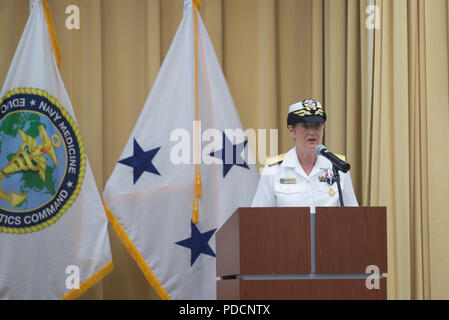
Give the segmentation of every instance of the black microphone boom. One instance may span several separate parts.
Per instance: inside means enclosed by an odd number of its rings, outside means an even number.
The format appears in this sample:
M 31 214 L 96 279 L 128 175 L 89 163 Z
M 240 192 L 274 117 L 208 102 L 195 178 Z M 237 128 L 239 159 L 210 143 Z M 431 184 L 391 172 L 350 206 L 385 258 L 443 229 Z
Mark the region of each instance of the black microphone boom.
M 325 157 L 332 162 L 332 163 L 336 168 L 344 173 L 348 172 L 350 169 L 350 164 L 342 160 L 337 156 L 329 151 L 324 145 L 320 145 L 316 147 L 316 153 Z

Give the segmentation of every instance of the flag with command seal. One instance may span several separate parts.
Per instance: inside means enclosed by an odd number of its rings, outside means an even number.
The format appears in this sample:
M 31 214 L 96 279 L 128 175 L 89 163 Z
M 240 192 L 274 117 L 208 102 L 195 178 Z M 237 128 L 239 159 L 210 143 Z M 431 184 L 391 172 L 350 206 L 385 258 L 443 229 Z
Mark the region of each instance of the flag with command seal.
M 40 0 L 31 0 L 30 5 L 30 14 L 0 94 L 0 299 L 65 299 L 76 298 L 112 270 L 111 252 L 107 230 L 107 217 L 90 168 L 72 106 L 57 66 L 60 55 L 47 2 Z
M 243 132 L 241 123 L 215 52 L 197 9 L 196 1 L 185 0 L 183 18 L 138 120 L 104 190 L 104 199 L 110 210 L 108 214 L 113 227 L 157 293 L 164 299 L 216 299 L 216 282 L 215 233 L 239 206 L 250 206 L 257 186 L 258 174 L 254 160 L 250 156 L 248 139 Z

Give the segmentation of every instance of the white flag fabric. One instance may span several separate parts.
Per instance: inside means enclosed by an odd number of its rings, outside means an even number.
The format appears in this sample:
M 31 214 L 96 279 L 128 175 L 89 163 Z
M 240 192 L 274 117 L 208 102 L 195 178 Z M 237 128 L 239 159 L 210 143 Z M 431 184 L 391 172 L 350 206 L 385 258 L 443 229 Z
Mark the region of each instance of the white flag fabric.
M 9 70 L 0 95 L 0 299 L 68 299 L 77 297 L 104 277 L 113 268 L 107 228 L 107 217 L 87 159 L 71 103 L 58 70 L 49 31 L 52 30 L 47 4 L 39 0 L 32 0 L 30 4 L 30 15 Z
M 134 129 L 107 183 L 103 194 L 105 202 L 109 208 L 109 218 L 115 230 L 161 298 L 168 299 L 216 299 L 216 282 L 215 233 L 239 206 L 250 206 L 257 186 L 258 172 L 248 152 L 248 139 L 244 137 L 241 124 L 228 87 L 206 30 L 192 0 L 185 0 L 183 18 Z M 199 164 L 202 194 L 198 199 L 198 223 L 192 223 L 195 193 L 195 163 Z M 198 112 L 195 116 L 195 47 L 197 55 Z

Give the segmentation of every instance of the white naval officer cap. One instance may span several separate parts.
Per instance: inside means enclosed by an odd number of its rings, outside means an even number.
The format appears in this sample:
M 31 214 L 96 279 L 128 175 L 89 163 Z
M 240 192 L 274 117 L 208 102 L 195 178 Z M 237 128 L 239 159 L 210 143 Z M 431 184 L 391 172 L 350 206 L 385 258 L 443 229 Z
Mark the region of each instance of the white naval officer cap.
M 320 122 L 324 122 L 328 119 L 321 104 L 317 101 L 313 99 L 307 99 L 300 102 L 295 103 L 289 107 L 289 111 L 287 119 L 287 125 L 293 125 L 299 122 L 310 122 L 315 123 Z

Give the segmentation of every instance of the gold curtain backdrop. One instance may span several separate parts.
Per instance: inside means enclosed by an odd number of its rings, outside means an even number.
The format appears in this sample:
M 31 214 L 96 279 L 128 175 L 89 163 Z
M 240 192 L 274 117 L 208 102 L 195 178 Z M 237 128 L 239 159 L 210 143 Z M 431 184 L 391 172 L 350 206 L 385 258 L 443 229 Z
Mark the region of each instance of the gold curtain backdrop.
M 322 103 L 328 115 L 324 142 L 329 149 L 345 155 L 352 166 L 351 174 L 359 204 L 368 206 L 388 206 L 388 299 L 449 299 L 449 232 L 449 210 L 446 203 L 449 174 L 446 164 L 449 157 L 449 6 L 446 0 L 200 0 L 200 11 L 224 72 L 242 122 L 244 129 L 279 129 L 278 144 L 280 153 L 286 152 L 293 144 L 286 129 L 286 115 L 290 104 L 312 96 Z M 62 54 L 60 70 L 75 111 L 98 188 L 101 192 L 118 159 L 139 115 L 182 17 L 183 0 L 48 0 Z M 154 299 L 158 298 L 114 232 L 109 230 L 115 270 L 101 282 L 83 295 L 83 299 Z M 29 0 L 0 0 L 0 84 L 4 80 L 29 13 Z M 66 29 L 66 7 L 75 4 L 80 8 L 80 30 Z M 379 29 L 368 29 L 366 7 L 374 4 L 379 10 Z

